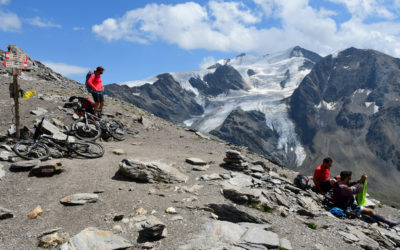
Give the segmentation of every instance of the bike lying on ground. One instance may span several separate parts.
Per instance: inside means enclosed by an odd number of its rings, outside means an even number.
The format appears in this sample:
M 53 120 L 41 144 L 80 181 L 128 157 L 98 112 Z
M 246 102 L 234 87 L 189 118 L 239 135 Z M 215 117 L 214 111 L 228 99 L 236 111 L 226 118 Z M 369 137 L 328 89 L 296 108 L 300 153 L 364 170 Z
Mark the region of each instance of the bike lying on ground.
M 50 150 L 49 146 L 57 149 L 65 155 L 70 156 L 74 154 L 87 158 L 98 158 L 104 156 L 104 149 L 99 143 L 84 141 L 86 142 L 69 142 L 69 136 L 71 132 L 66 134 L 66 139 L 62 140 L 58 139 L 45 135 L 42 129 L 44 118 L 43 118 L 36 128 L 33 138 L 33 140 L 26 140 L 20 141 L 16 143 L 13 149 L 16 154 L 22 158 L 29 160 L 37 159 L 41 160 L 45 160 L 49 158 L 50 154 Z
M 75 121 L 72 125 L 72 129 L 75 133 L 75 136 L 82 140 L 89 141 L 93 141 L 100 137 L 101 133 L 104 131 L 120 142 L 126 138 L 126 131 L 122 123 L 114 119 L 103 119 L 91 113 L 80 107 L 78 107 L 76 112 L 81 115 L 79 119 Z

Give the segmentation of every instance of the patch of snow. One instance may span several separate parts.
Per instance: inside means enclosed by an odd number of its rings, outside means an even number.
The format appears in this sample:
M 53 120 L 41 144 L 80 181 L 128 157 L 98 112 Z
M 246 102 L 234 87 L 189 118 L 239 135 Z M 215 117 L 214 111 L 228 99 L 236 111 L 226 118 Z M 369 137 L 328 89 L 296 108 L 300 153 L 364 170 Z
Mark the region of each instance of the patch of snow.
M 123 82 L 122 82 L 117 85 L 127 85 L 129 87 L 138 87 L 147 84 L 152 84 L 158 80 L 159 79 L 155 76 L 142 80 L 139 80 Z
M 369 107 L 373 104 L 376 104 L 373 102 L 365 102 L 365 106 L 368 108 Z
M 343 66 L 344 69 L 350 69 L 350 66 Z
M 336 107 L 337 103 L 335 102 L 329 102 L 321 101 L 319 104 L 314 106 L 315 108 L 320 109 L 322 108 L 328 110 L 334 110 L 338 107 Z
M 367 97 L 372 91 L 368 89 L 357 89 L 352 95 L 353 97 L 358 94 L 366 94 Z

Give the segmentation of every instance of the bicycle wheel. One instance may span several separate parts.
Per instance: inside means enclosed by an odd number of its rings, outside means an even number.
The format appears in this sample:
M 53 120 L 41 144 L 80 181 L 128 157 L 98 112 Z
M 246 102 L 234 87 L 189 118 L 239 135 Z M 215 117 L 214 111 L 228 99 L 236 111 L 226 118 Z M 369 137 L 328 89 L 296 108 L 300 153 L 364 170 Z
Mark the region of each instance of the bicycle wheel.
M 104 154 L 104 148 L 99 144 L 95 142 L 87 141 L 85 142 L 79 142 L 69 143 L 69 147 L 72 151 L 81 156 L 87 158 L 98 158 L 103 156 Z
M 107 130 L 113 138 L 120 141 L 124 140 L 126 137 L 126 132 L 121 122 L 120 122 L 113 119 L 106 122 L 108 123 L 107 126 L 108 130 Z
M 49 148 L 45 145 L 34 141 L 27 140 L 25 141 L 20 141 L 15 144 L 13 148 L 13 151 L 19 156 L 24 159 L 30 160 L 37 159 L 41 160 L 45 160 L 50 156 L 50 152 Z
M 101 133 L 100 125 L 94 121 L 90 119 L 87 120 L 87 124 L 86 124 L 84 119 L 77 119 L 72 125 L 72 129 L 75 133 L 75 136 L 82 140 L 89 141 L 93 141 L 100 137 Z

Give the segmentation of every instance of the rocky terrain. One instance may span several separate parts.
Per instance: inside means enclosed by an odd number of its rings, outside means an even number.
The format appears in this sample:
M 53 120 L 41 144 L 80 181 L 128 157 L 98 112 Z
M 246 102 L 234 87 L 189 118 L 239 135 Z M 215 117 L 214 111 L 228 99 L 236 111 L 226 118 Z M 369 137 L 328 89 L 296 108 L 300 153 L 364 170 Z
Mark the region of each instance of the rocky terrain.
M 8 86 L 12 78 L 7 73 L 0 75 L 0 97 L 3 114 L 0 125 L 1 137 L 0 161 L 0 249 L 238 249 L 394 249 L 400 247 L 400 228 L 391 229 L 368 218 L 340 219 L 333 216 L 327 210 L 329 206 L 324 197 L 311 190 L 300 190 L 293 185 L 293 179 L 297 173 L 274 164 L 267 159 L 244 148 L 176 125 L 125 102 L 106 96 L 106 113 L 123 122 L 128 131 L 127 139 L 121 142 L 105 139 L 99 141 L 105 149 L 105 155 L 99 159 L 65 158 L 55 158 L 46 162 L 27 162 L 15 156 L 10 149 L 16 141 L 6 133 L 12 124 L 12 102 L 8 94 Z M 23 73 L 20 80 L 22 89 L 38 91 L 37 95 L 21 102 L 22 125 L 32 129 L 34 121 L 43 116 L 57 127 L 60 132 L 67 130 L 74 118 L 72 110 L 63 106 L 71 95 L 86 96 L 81 84 L 59 77 L 55 80 L 45 80 L 32 71 Z M 371 200 L 371 205 L 380 213 L 394 220 L 400 220 L 399 210 Z M 37 175 L 34 170 L 45 166 L 54 168 L 54 172 L 45 176 Z M 43 69 L 46 74 L 56 74 L 48 69 Z

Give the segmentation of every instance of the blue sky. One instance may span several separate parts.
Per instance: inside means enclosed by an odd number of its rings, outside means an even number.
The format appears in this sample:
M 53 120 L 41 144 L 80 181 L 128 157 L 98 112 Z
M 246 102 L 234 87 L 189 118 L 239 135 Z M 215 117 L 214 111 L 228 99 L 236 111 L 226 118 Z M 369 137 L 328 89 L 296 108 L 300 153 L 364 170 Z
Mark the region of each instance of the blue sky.
M 65 1 L 43 0 L 38 1 L 26 0 L 0 0 L 0 48 L 6 50 L 8 44 L 13 43 L 25 50 L 30 57 L 43 62 L 57 71 L 75 80 L 82 82 L 87 69 L 102 65 L 106 70 L 103 79 L 105 84 L 146 78 L 159 73 L 168 72 L 194 70 L 211 64 L 220 59 L 232 57 L 244 52 L 256 55 L 279 51 L 298 45 L 324 55 L 352 46 L 360 48 L 369 48 L 376 49 L 397 57 L 400 57 L 400 0 L 258 0 L 236 1 L 211 0 L 205 1 L 151 1 L 137 0 L 91 1 L 73 0 Z

